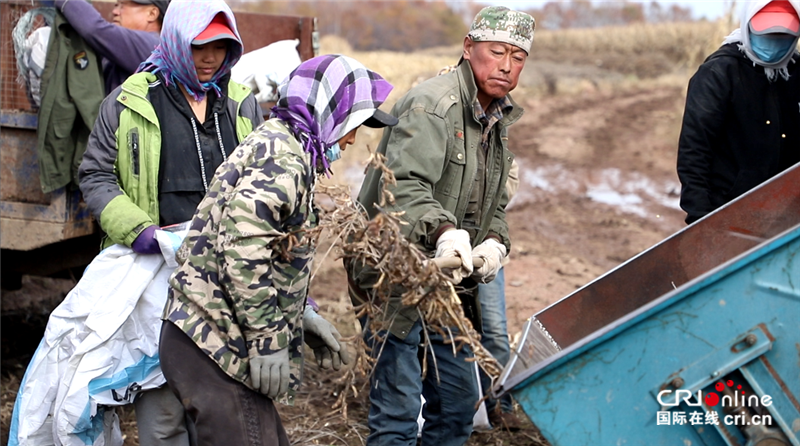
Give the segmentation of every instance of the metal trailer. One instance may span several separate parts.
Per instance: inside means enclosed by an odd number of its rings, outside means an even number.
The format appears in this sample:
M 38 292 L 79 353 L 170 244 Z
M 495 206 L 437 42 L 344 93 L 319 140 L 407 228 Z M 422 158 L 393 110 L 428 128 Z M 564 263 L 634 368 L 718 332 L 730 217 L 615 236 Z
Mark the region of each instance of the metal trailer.
M 99 251 L 100 231 L 87 209 L 79 191 L 63 188 L 47 194 L 42 193 L 39 178 L 38 157 L 36 152 L 38 119 L 27 98 L 23 87 L 16 82 L 17 72 L 11 39 L 11 33 L 16 19 L 33 7 L 31 0 L 3 0 L 0 5 L 0 57 L 3 66 L 0 75 L 0 247 L 2 251 L 2 283 L 5 290 L 19 287 L 21 274 L 46 276 L 87 265 Z M 246 51 L 263 47 L 278 40 L 299 39 L 298 51 L 303 61 L 315 56 L 319 46 L 316 28 L 316 18 L 235 12 L 237 23 Z M 110 17 L 114 2 L 93 2 L 94 7 L 105 17 Z
M 510 391 L 526 413 L 553 445 L 683 445 L 800 446 L 800 261 L 794 262 L 800 251 L 800 165 L 797 165 L 632 259 L 535 315 L 526 325 L 523 338 L 494 391 L 497 395 Z M 532 347 L 547 337 L 547 332 L 562 350 L 538 362 Z

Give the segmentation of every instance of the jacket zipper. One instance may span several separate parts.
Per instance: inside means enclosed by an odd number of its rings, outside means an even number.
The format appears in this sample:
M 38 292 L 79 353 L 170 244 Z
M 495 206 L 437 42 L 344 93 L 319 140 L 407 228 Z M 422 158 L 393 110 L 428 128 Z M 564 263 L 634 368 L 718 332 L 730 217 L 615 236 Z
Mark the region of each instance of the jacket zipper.
M 138 132 L 135 128 L 131 133 L 130 137 L 131 151 L 133 166 L 134 175 L 139 175 L 140 171 L 139 148 L 139 137 Z M 123 87 L 122 90 L 125 93 L 140 99 L 144 101 L 148 101 L 145 97 Z M 156 123 L 157 127 L 159 125 Z
M 138 176 L 140 171 L 139 152 L 139 136 L 137 131 L 132 131 L 130 136 L 131 140 L 131 154 L 132 158 L 134 175 Z

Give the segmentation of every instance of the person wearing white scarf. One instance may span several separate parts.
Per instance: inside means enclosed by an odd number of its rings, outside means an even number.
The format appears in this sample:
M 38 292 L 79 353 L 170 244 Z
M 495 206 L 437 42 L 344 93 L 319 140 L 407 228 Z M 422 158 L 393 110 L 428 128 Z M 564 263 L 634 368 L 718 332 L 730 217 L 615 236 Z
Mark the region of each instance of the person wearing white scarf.
M 800 30 L 800 0 L 758 0 L 747 3 L 742 12 L 740 27 L 727 37 L 720 48 L 706 59 L 689 82 L 685 110 L 679 143 L 677 170 L 682 186 L 680 204 L 687 213 L 686 222 L 690 224 L 800 161 L 800 67 L 797 63 L 800 57 L 796 47 Z
M 800 36 L 796 29 L 786 29 L 780 17 L 774 27 L 767 28 L 765 33 L 755 32 L 759 35 L 770 36 L 781 34 L 794 39 L 793 44 L 789 46 L 792 50 L 786 52 L 777 60 L 771 61 L 765 61 L 755 53 L 751 39 L 754 31 L 752 27 L 753 18 L 760 13 L 765 21 L 771 19 L 766 14 L 779 15 L 778 11 L 761 11 L 770 8 L 776 10 L 793 8 L 796 16 L 800 8 L 800 0 L 783 0 L 779 1 L 767 0 L 759 0 L 747 3 L 741 11 L 740 26 L 724 39 L 723 44 L 737 44 L 740 50 L 756 65 L 762 66 L 769 80 L 774 81 L 779 75 L 784 79 L 788 80 L 789 76 L 787 67 L 792 59 L 793 55 L 798 54 L 797 47 L 798 36 Z

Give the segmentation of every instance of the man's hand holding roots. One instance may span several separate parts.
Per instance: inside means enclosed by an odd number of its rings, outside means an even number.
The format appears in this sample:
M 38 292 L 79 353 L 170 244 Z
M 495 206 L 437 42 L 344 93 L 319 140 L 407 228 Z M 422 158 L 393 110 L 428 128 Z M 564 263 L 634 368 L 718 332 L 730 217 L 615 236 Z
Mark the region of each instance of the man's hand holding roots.
M 436 249 L 435 258 L 460 257 L 461 267 L 456 269 L 452 270 L 452 278 L 453 284 L 457 284 L 461 282 L 463 278 L 468 277 L 473 273 L 472 254 L 472 250 L 469 235 L 467 231 L 462 229 L 450 229 L 441 234 L 436 243 Z
M 473 272 L 472 277 L 476 280 L 483 283 L 491 282 L 496 276 L 502 266 L 502 261 L 506 256 L 506 247 L 491 237 L 477 246 L 472 251 L 473 258 L 480 258 L 484 261 L 482 266 Z

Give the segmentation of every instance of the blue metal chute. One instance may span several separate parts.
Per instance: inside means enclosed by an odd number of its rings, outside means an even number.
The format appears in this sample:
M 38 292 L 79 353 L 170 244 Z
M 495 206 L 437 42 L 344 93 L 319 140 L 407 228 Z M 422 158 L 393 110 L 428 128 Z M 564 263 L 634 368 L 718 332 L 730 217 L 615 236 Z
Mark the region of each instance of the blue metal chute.
M 494 393 L 511 392 L 552 445 L 661 445 L 800 445 L 800 260 L 794 262 L 800 247 L 800 166 L 796 166 L 681 231 L 535 315 L 525 334 L 525 340 L 543 338 L 538 322 L 562 349 L 541 359 L 523 341 Z

